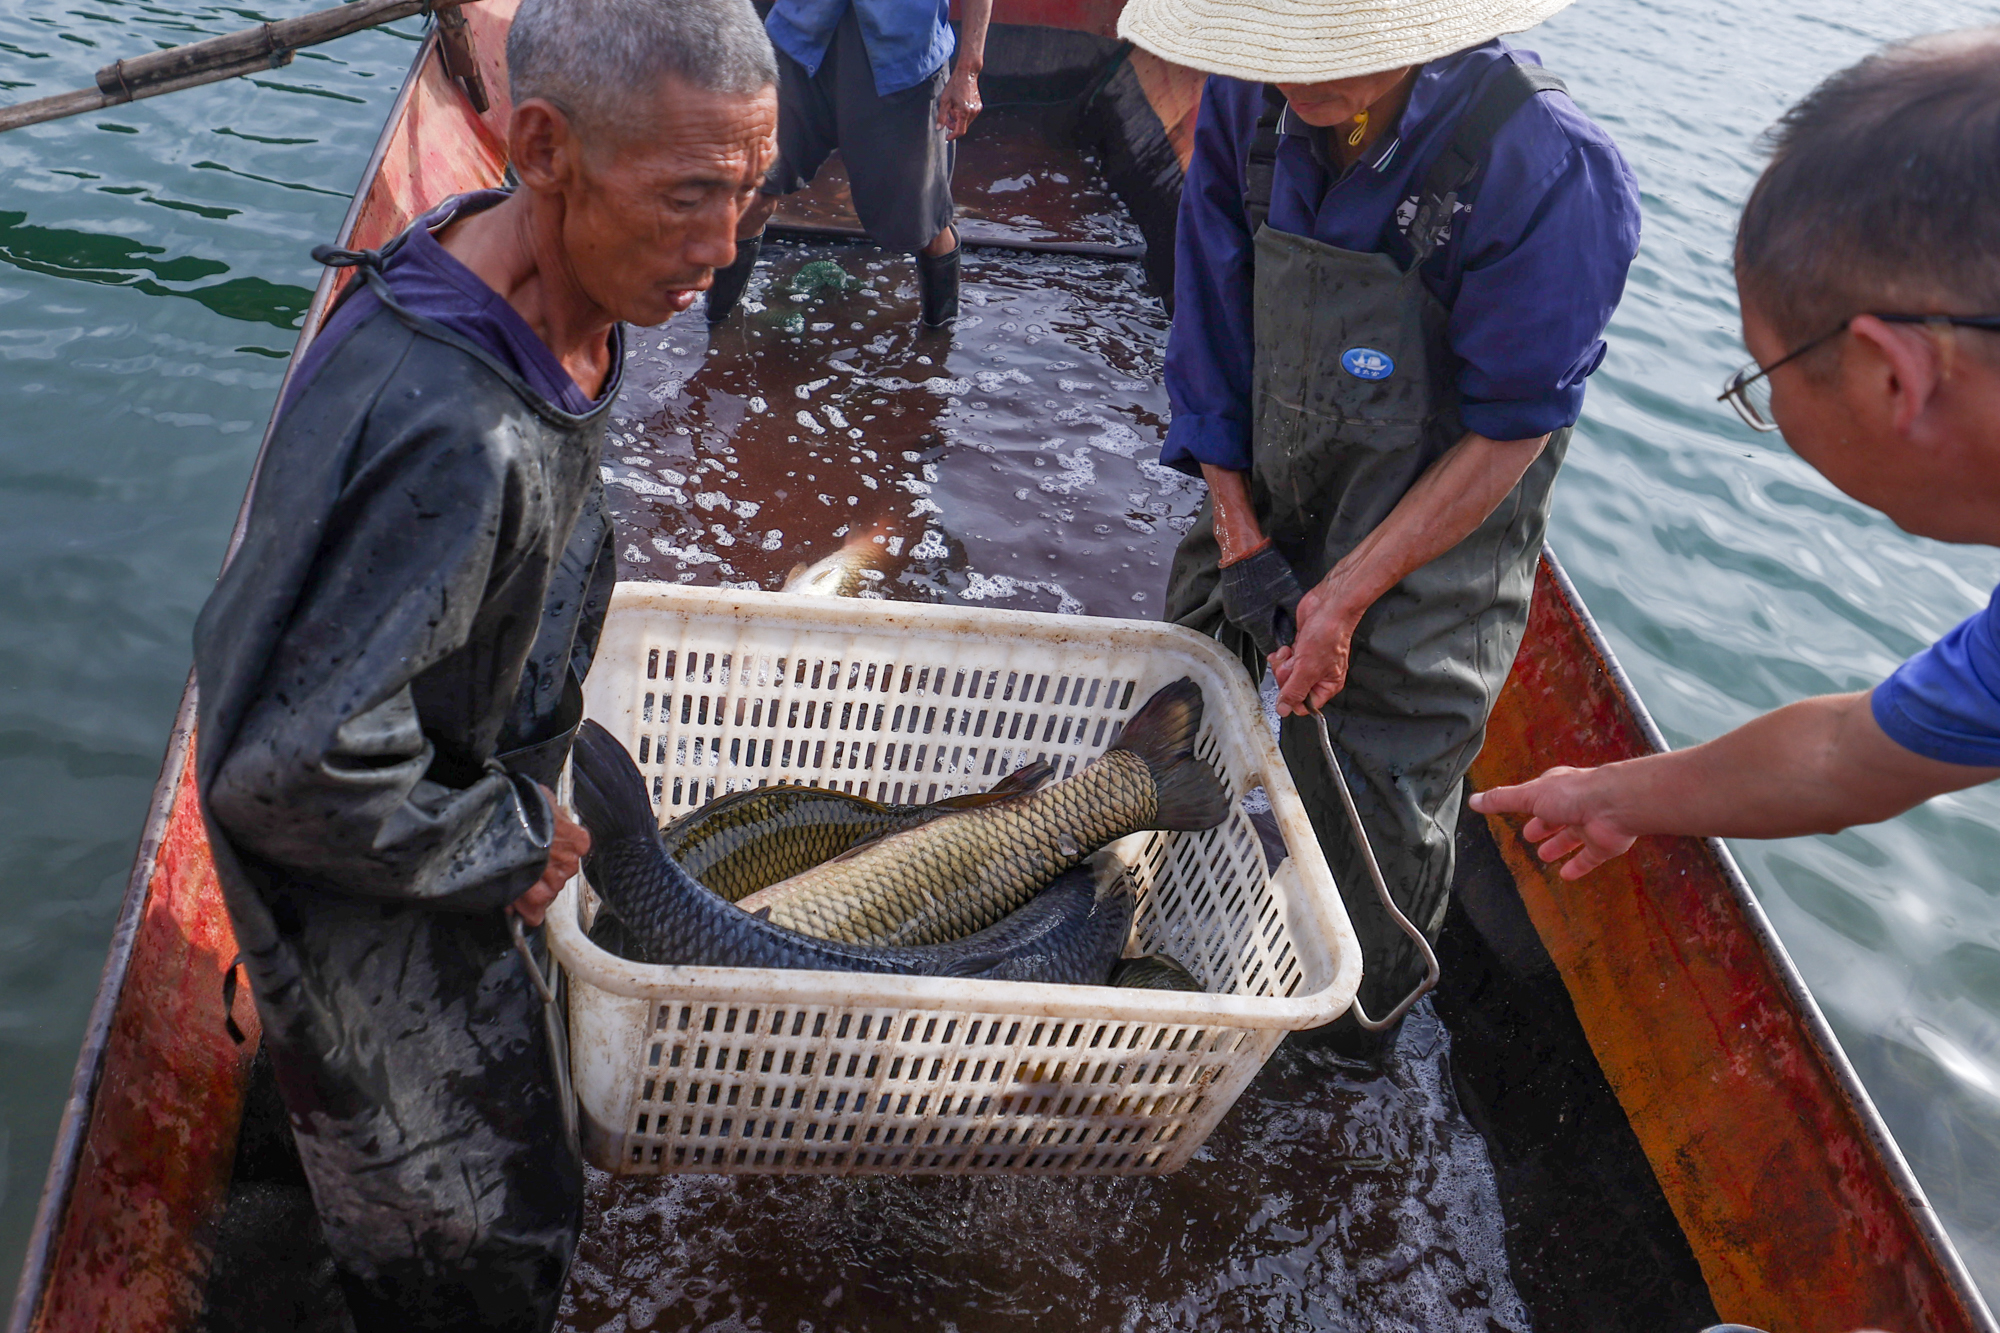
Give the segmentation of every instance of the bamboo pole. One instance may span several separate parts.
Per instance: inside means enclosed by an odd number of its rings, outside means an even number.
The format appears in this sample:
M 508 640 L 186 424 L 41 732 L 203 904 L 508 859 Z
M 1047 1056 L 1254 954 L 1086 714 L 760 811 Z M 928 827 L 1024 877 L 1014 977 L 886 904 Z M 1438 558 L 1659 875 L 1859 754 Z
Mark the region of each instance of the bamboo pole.
M 76 90 L 0 108 L 0 132 L 290 64 L 296 50 L 418 14 L 452 9 L 474 0 L 353 0 L 340 6 L 115 62 L 97 71 L 94 88 Z

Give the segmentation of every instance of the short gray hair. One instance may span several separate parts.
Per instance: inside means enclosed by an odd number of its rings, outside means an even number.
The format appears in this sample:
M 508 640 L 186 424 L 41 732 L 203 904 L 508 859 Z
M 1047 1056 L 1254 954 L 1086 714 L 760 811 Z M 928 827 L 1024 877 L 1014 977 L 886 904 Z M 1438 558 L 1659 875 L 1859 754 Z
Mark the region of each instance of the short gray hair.
M 777 83 L 777 67 L 770 41 L 749 0 L 523 0 L 510 28 L 506 51 L 511 92 L 516 104 L 534 97 L 550 101 L 583 126 L 594 127 L 631 119 L 635 106 L 645 105 L 662 79 L 670 75 L 709 93 L 751 95 Z

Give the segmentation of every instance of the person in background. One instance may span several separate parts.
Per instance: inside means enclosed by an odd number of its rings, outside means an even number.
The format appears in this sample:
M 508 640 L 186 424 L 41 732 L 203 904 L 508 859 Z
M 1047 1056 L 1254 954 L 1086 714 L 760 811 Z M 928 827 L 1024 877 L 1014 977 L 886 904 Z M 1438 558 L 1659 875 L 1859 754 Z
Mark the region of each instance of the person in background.
M 780 198 L 808 186 L 835 148 L 841 153 L 859 222 L 884 249 L 915 254 L 923 325 L 937 328 L 953 321 L 958 312 L 960 259 L 951 190 L 956 140 L 967 132 L 982 108 L 978 83 L 993 0 L 963 0 L 958 40 L 947 21 L 951 0 L 775 0 L 766 27 L 778 52 L 780 109 L 777 156 L 757 202 L 744 216 L 733 262 L 718 271 L 705 308 L 710 325 L 725 321 L 748 287 L 761 248 L 763 231 Z
M 553 802 L 616 571 L 599 478 L 600 451 L 624 356 L 620 320 L 653 326 L 686 309 L 733 251 L 738 221 L 768 167 L 776 114 L 776 62 L 749 0 L 523 0 L 508 37 L 509 156 L 521 186 L 449 199 L 377 252 L 316 251 L 359 275 L 298 366 L 267 446 L 242 541 L 197 622 L 198 794 L 272 1068 L 358 1331 L 549 1329 L 578 1234 L 583 1181 L 570 1100 L 540 987 L 540 922 L 589 843 Z
M 1772 135 L 1774 152 L 1741 217 L 1735 256 L 1744 340 L 1754 359 L 1730 379 L 1724 395 L 1754 429 L 1775 432 L 1838 489 L 1915 534 L 1953 543 L 2000 545 L 2000 173 L 2000 27 L 1935 35 L 1889 49 L 1831 77 L 1786 114 Z M 1771 838 L 1830 832 L 1891 817 L 1931 797 L 2000 778 L 2000 592 L 1991 602 L 1868 691 L 1803 699 L 1695 748 L 1588 769 L 1554 768 L 1532 781 L 1474 795 L 1475 810 L 1529 816 L 1523 833 L 1572 880 L 1628 850 L 1638 837 L 1659 834 Z
M 1364 948 L 1364 1005 L 1383 1015 L 1424 975 L 1421 954 L 1378 902 L 1307 712 L 1322 709 L 1386 880 L 1405 915 L 1434 938 L 1447 905 L 1462 784 L 1522 635 L 1553 483 L 1639 240 L 1638 189 L 1617 148 L 1534 59 L 1497 39 L 1559 11 L 1567 0 L 1438 0 L 1417 10 L 1365 0 L 1294 0 L 1254 7 L 1223 0 L 1131 0 L 1119 33 L 1165 59 L 1209 71 L 1181 201 L 1166 382 L 1173 415 L 1161 462 L 1207 480 L 1209 498 L 1173 561 L 1166 616 L 1236 648 L 1255 676 L 1274 669 L 1282 748 Z

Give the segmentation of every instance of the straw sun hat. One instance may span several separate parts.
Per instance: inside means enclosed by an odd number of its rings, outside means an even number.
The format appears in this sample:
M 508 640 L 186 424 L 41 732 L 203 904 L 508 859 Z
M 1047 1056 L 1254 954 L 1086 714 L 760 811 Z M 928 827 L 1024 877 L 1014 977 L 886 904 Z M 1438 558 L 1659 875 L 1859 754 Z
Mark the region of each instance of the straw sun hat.
M 1262 82 L 1313 83 L 1421 64 L 1536 25 L 1566 6 L 1571 0 L 1130 0 L 1119 18 L 1119 36 L 1169 62 L 1213 73 Z

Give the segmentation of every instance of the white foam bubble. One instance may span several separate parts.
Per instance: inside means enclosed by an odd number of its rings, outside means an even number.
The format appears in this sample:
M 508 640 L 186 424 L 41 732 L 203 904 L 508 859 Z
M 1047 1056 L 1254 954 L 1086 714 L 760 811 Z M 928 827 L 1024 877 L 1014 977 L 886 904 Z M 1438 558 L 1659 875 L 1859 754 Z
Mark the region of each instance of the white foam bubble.
M 1053 495 L 1071 495 L 1094 486 L 1096 479 L 1095 465 L 1088 451 L 1080 449 L 1073 455 L 1057 454 L 1057 460 L 1065 466 L 1062 472 L 1043 478 L 1038 485 L 1042 492 Z

